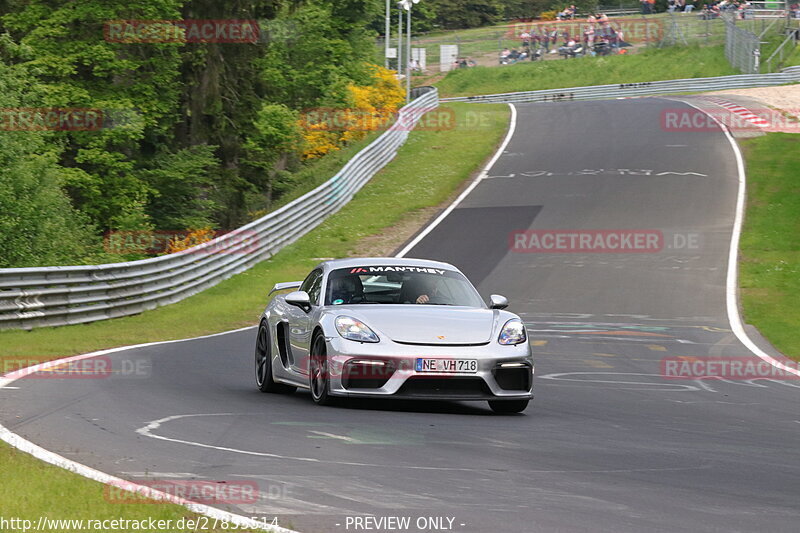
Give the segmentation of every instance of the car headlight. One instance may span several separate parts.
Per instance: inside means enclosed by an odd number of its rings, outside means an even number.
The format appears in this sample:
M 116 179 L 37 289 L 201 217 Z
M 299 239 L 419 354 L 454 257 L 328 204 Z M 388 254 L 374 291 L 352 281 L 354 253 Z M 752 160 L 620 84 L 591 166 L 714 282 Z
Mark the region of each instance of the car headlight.
M 340 316 L 335 319 L 335 325 L 338 332 L 343 338 L 350 340 L 359 342 L 374 343 L 379 342 L 379 338 L 370 328 L 360 321 L 348 316 Z
M 521 320 L 515 318 L 507 321 L 504 325 L 499 335 L 498 342 L 503 345 L 514 345 L 526 342 L 527 338 L 525 328 Z

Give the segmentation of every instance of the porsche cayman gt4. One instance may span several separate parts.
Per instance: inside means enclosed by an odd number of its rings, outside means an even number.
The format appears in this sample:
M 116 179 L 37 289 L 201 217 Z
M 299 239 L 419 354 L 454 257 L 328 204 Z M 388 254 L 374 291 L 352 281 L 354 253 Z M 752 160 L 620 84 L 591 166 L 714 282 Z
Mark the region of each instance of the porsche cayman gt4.
M 514 413 L 524 410 L 532 397 L 533 360 L 524 324 L 518 316 L 505 310 L 508 304 L 506 298 L 492 294 L 488 306 L 467 278 L 453 265 L 428 260 L 388 258 L 328 260 L 314 268 L 303 281 L 276 284 L 270 294 L 276 293 L 262 314 L 258 330 L 255 353 L 256 383 L 262 392 L 293 392 L 298 388 L 309 389 L 314 402 L 322 405 L 331 404 L 339 397 L 392 398 L 438 400 L 485 400 L 495 412 Z

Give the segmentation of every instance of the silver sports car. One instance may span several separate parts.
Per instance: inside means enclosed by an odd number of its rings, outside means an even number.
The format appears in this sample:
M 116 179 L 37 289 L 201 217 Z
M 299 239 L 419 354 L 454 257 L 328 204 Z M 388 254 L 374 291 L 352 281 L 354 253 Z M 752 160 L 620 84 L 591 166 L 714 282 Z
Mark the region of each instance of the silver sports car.
M 313 400 L 320 405 L 332 404 L 337 397 L 355 397 L 460 400 L 487 400 L 494 411 L 504 413 L 523 412 L 532 397 L 533 362 L 525 328 L 519 317 L 503 309 L 508 305 L 506 298 L 493 294 L 487 307 L 474 287 L 458 269 L 449 264 L 427 260 L 387 258 L 327 260 L 315 267 L 303 282 L 277 283 L 270 293 L 292 290 L 275 296 L 263 312 L 258 330 L 255 354 L 256 382 L 262 392 L 294 392 L 298 387 L 309 389 Z

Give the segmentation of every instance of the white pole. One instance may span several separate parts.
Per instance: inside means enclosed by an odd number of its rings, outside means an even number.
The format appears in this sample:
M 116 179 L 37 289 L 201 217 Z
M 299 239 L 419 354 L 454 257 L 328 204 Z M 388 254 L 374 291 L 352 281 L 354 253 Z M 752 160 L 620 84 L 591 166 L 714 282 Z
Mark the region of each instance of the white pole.
M 384 34 L 385 42 L 385 68 L 389 69 L 389 61 L 390 35 L 391 22 L 390 19 L 390 10 L 391 0 L 386 0 L 385 21 L 385 36 Z
M 407 77 L 406 81 L 407 103 L 411 101 L 410 95 L 411 93 L 411 79 L 412 71 L 411 66 L 412 62 L 411 39 L 412 38 L 411 31 L 411 3 L 408 4 L 407 21 L 407 25 L 406 30 L 408 35 L 407 40 L 407 65 L 406 69 Z
M 398 76 L 401 76 L 403 72 L 402 51 L 403 43 L 403 18 L 402 7 L 398 4 L 398 34 L 397 59 L 397 70 Z

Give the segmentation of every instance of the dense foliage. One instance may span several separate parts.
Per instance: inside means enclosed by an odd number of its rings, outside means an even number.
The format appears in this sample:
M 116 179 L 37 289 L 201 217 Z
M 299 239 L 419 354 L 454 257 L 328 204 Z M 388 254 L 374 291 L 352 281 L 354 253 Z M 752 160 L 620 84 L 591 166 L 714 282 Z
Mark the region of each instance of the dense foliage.
M 209 229 L 233 229 L 264 213 L 294 189 L 309 162 L 365 135 L 371 128 L 351 126 L 366 117 L 380 127 L 402 102 L 403 93 L 391 74 L 368 63 L 374 58 L 374 38 L 383 32 L 385 1 L 377 0 L 99 0 L 0 0 L 0 267 L 41 265 L 133 259 L 102 249 L 102 236 L 108 232 L 209 234 Z M 553 0 L 423 0 L 414 6 L 414 31 L 486 25 L 503 19 L 530 18 L 544 9 L 567 5 Z M 258 21 L 255 40 L 192 40 L 187 25 L 179 38 L 143 38 L 130 21 L 147 21 L 148 29 L 176 29 L 162 21 Z M 100 113 L 98 128 L 13 128 L 3 111 L 19 109 L 82 109 Z M 334 129 L 308 122 L 309 110 L 341 110 L 339 118 L 351 125 Z M 392 24 L 397 23 L 397 4 L 392 0 Z
M 413 31 L 425 32 L 437 29 L 460 29 L 484 26 L 505 21 L 520 20 L 530 20 L 539 16 L 543 12 L 552 10 L 559 11 L 572 4 L 576 5 L 580 13 L 589 13 L 598 7 L 598 0 L 421 0 L 413 8 Z M 380 34 L 384 34 L 385 9 L 380 11 L 379 16 L 373 21 L 372 28 Z M 398 16 L 396 2 L 390 1 L 392 25 L 396 24 Z M 616 1 L 606 3 L 615 5 Z
M 93 109 L 102 112 L 102 127 L 88 131 L 28 131 L 0 126 L 0 267 L 98 260 L 99 236 L 108 231 L 188 230 L 208 227 L 230 229 L 267 210 L 291 184 L 293 172 L 302 168 L 304 146 L 299 111 L 316 106 L 339 108 L 351 105 L 353 89 L 377 83 L 369 64 L 375 32 L 368 28 L 383 4 L 377 0 L 137 0 L 0 0 L 0 108 Z M 187 38 L 151 40 L 116 38 L 109 23 L 131 21 L 256 20 L 260 31 L 254 41 L 198 42 Z

